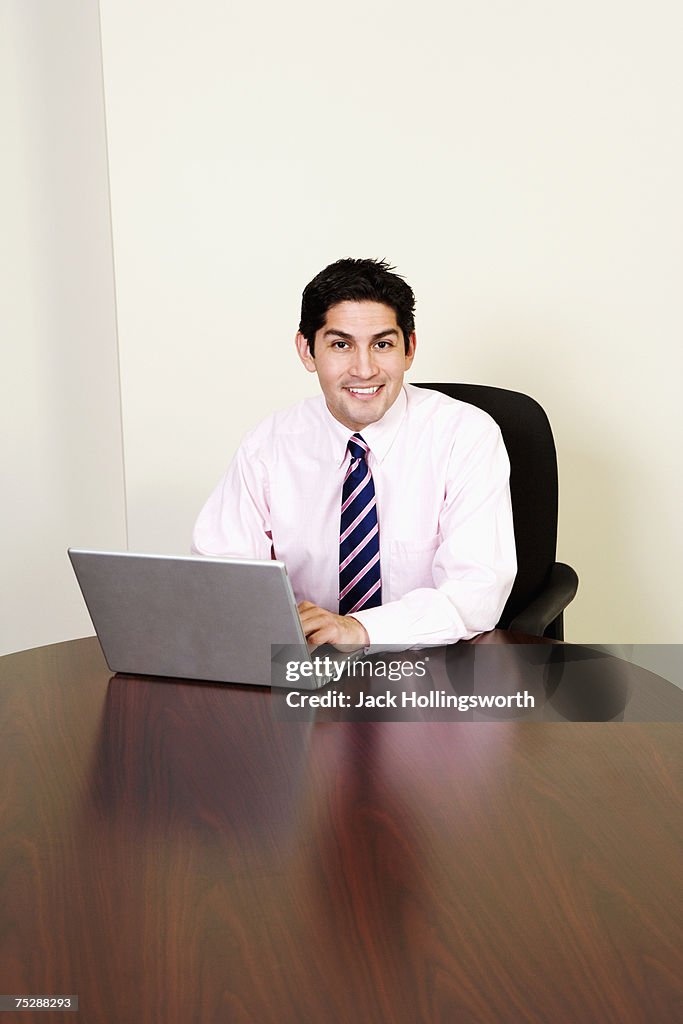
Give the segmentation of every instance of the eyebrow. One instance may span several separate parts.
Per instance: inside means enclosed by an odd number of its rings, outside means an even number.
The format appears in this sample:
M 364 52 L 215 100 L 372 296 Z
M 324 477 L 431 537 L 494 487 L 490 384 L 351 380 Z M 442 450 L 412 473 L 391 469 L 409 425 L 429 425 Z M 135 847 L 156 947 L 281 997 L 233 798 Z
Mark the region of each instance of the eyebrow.
M 348 341 L 354 340 L 353 335 L 336 329 L 327 329 L 322 337 L 335 336 Z M 389 335 L 395 335 L 398 339 L 398 330 L 395 328 L 389 328 L 372 336 L 372 341 L 378 340 Z

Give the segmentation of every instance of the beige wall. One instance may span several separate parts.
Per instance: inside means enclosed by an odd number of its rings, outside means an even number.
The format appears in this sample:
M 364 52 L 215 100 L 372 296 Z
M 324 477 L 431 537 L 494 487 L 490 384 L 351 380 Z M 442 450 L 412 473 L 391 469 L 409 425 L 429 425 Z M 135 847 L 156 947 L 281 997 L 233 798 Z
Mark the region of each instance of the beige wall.
M 3 410 L 13 431 L 7 474 L 13 499 L 3 538 L 12 591 L 4 616 L 14 647 L 70 636 L 85 620 L 62 560 L 67 542 L 124 548 L 124 504 L 119 431 L 123 423 L 130 550 L 188 551 L 192 520 L 245 430 L 272 409 L 314 392 L 315 382 L 297 365 L 292 346 L 302 285 L 324 264 L 343 255 L 388 256 L 417 290 L 419 350 L 411 376 L 487 382 L 528 391 L 546 406 L 555 430 L 562 472 L 559 556 L 577 566 L 583 585 L 566 621 L 569 638 L 606 644 L 678 641 L 681 489 L 675 453 L 683 424 L 679 396 L 683 315 L 679 298 L 683 157 L 679 107 L 683 75 L 678 53 L 683 17 L 675 2 L 484 3 L 387 3 L 228 5 L 222 1 L 100 0 L 123 412 L 119 420 L 104 130 L 96 1 L 4 3 L 9 147 L 2 171 L 10 208 L 5 277 L 11 284 L 7 313 L 11 394 Z M 38 639 L 27 626 L 40 604 L 46 627 Z
M 342 255 L 388 256 L 417 291 L 419 352 L 411 376 L 488 382 L 529 391 L 545 405 L 555 428 L 561 466 L 560 557 L 576 565 L 583 585 L 567 619 L 571 638 L 615 643 L 676 641 L 680 636 L 679 608 L 681 484 L 674 460 L 682 424 L 679 390 L 683 317 L 679 291 L 683 164 L 679 99 L 683 80 L 678 50 L 683 21 L 679 4 L 583 0 L 570 6 L 536 0 L 510 4 L 370 2 L 322 5 L 317 0 L 239 7 L 212 0 L 191 4 L 102 0 L 103 44 L 118 295 L 131 548 L 186 551 L 194 515 L 246 429 L 273 408 L 307 395 L 315 385 L 296 363 L 291 345 L 301 287 L 323 264 Z
M 59 4 L 26 0 L 4 0 L 0 6 L 0 122 L 3 126 L 0 189 L 2 199 L 0 328 L 3 349 L 0 433 L 2 437 L 0 561 L 3 579 L 0 602 L 0 654 L 93 633 L 66 555 L 68 545 L 125 549 L 125 513 L 107 167 L 97 4 L 79 0 L 60 0 Z

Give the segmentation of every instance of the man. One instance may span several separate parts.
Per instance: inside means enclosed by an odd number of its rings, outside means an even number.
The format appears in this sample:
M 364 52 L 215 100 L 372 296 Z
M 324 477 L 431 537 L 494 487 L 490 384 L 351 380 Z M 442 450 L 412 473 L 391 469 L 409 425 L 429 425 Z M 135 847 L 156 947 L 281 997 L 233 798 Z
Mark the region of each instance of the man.
M 509 463 L 498 427 L 486 413 L 470 405 L 403 383 L 415 355 L 414 292 L 385 261 L 342 259 L 322 270 L 304 289 L 296 348 L 305 369 L 316 374 L 323 394 L 270 417 L 246 436 L 224 477 L 206 503 L 194 527 L 193 550 L 198 554 L 281 560 L 287 565 L 305 634 L 311 646 L 326 643 L 350 648 L 447 644 L 494 628 L 514 582 L 516 563 L 509 489 Z

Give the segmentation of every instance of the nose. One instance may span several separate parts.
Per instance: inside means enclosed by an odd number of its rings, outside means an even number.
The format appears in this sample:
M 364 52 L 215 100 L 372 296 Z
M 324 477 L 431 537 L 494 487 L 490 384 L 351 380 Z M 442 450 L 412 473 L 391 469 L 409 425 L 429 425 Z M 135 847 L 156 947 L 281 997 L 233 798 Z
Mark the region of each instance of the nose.
M 354 352 L 354 356 L 350 370 L 351 374 L 358 379 L 366 380 L 374 377 L 376 373 L 376 367 L 374 359 L 374 353 L 370 350 L 357 347 Z

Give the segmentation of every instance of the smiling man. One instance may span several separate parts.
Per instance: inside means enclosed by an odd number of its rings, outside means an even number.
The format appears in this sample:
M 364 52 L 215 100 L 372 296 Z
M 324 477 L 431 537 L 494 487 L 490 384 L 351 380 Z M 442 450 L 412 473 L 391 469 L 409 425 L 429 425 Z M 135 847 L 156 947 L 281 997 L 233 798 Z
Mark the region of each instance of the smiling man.
M 270 417 L 246 436 L 226 474 L 205 505 L 194 528 L 193 549 L 198 554 L 284 560 L 295 593 L 304 630 L 310 643 L 357 647 L 407 647 L 450 643 L 494 628 L 514 582 L 516 567 L 509 488 L 509 463 L 497 424 L 485 413 L 473 406 L 403 383 L 415 355 L 414 295 L 408 284 L 384 261 L 343 259 L 322 270 L 304 289 L 296 348 L 304 367 L 317 376 L 323 394 Z

